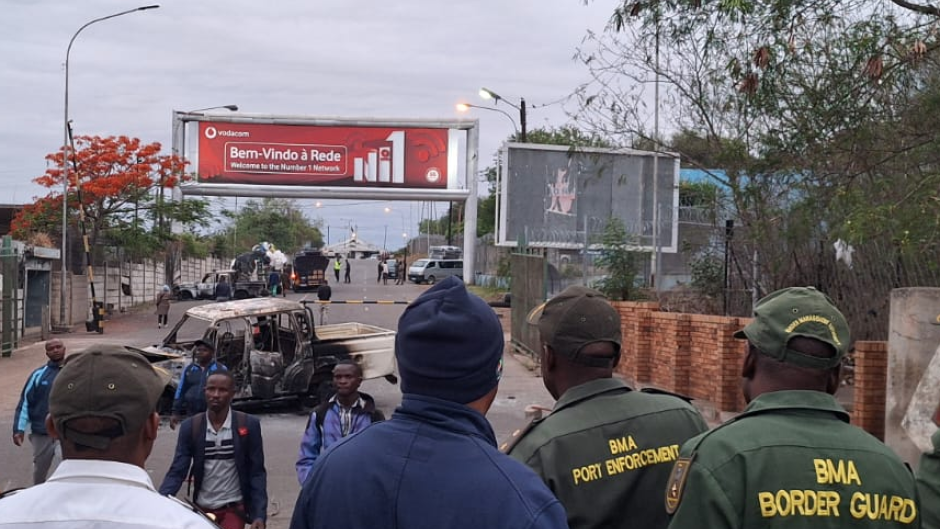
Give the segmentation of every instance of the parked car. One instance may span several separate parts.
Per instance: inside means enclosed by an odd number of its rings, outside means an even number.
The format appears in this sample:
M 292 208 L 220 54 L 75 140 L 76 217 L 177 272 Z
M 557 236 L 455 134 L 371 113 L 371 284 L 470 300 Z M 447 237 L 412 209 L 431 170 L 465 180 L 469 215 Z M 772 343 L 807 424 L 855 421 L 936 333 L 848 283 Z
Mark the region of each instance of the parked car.
M 437 281 L 450 276 L 456 276 L 463 280 L 463 261 L 460 259 L 431 259 L 429 258 L 416 261 L 409 267 L 408 274 L 408 279 L 418 284 L 423 283 L 433 284 Z
M 396 384 L 394 349 L 395 331 L 355 322 L 326 325 L 315 328 L 312 308 L 299 302 L 280 298 L 259 298 L 209 304 L 190 308 L 160 343 L 142 349 L 154 365 L 168 372 L 171 380 L 168 389 L 170 400 L 185 367 L 191 360 L 194 342 L 201 339 L 215 344 L 216 360 L 227 366 L 236 380 L 235 407 L 252 402 L 291 399 L 301 399 L 311 404 L 332 394 L 332 369 L 340 359 L 351 359 L 361 366 L 365 379 L 383 377 Z M 170 402 L 164 402 L 160 408 L 167 409 Z

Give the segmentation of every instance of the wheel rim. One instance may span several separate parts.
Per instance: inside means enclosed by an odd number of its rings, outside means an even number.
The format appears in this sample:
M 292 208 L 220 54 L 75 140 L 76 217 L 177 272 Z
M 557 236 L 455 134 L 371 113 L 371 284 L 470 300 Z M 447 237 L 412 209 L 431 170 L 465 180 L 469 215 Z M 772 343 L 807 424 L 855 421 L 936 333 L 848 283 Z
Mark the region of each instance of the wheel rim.
M 433 275 L 428 277 L 428 284 L 429 284 L 433 285 L 435 282 L 435 278 Z

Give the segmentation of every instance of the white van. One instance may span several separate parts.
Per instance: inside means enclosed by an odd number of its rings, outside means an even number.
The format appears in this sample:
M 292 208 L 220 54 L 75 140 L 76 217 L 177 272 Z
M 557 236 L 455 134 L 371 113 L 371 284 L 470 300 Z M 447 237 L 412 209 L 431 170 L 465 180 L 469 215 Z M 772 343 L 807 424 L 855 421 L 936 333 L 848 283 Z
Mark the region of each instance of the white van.
M 416 261 L 409 267 L 408 274 L 408 279 L 417 284 L 424 283 L 433 284 L 437 281 L 445 278 L 449 276 L 456 276 L 462 280 L 463 278 L 463 261 L 460 259 L 433 259 L 427 258 Z

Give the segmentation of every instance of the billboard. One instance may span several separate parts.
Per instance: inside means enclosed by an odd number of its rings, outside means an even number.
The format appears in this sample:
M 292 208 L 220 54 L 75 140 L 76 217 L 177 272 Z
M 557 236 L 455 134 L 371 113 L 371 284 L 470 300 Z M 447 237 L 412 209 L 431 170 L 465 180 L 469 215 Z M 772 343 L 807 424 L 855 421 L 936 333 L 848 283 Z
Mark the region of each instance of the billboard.
M 300 125 L 201 120 L 198 124 L 198 161 L 196 167 L 199 184 L 224 184 L 371 187 L 399 187 L 433 189 L 446 189 L 454 184 L 457 154 L 448 128 L 425 127 Z
M 522 241 L 533 247 L 576 249 L 594 245 L 611 217 L 619 218 L 641 248 L 669 253 L 677 252 L 678 221 L 674 212 L 678 207 L 679 158 L 671 154 L 659 154 L 658 162 L 654 162 L 654 153 L 629 150 L 583 149 L 576 151 L 564 146 L 509 144 L 503 150 L 503 170 L 500 183 L 502 195 L 499 207 L 499 245 L 514 245 Z M 653 177 L 654 165 L 658 166 L 658 178 Z M 659 209 L 654 213 L 654 196 Z

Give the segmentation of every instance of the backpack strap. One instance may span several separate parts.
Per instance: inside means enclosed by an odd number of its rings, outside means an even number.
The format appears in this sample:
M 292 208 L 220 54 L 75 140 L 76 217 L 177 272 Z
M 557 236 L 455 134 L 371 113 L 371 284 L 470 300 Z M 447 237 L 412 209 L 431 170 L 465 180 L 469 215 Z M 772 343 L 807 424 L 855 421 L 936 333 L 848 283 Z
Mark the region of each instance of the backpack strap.
M 205 443 L 205 430 L 206 412 L 201 412 L 191 417 L 191 447 L 194 455 L 199 443 Z M 187 496 L 193 499 L 193 486 L 195 465 L 191 465 L 187 482 Z
M 320 435 L 321 439 L 323 438 L 323 425 L 325 420 L 325 416 L 332 404 L 328 399 L 318 405 L 314 410 L 316 423 L 316 426 Z

